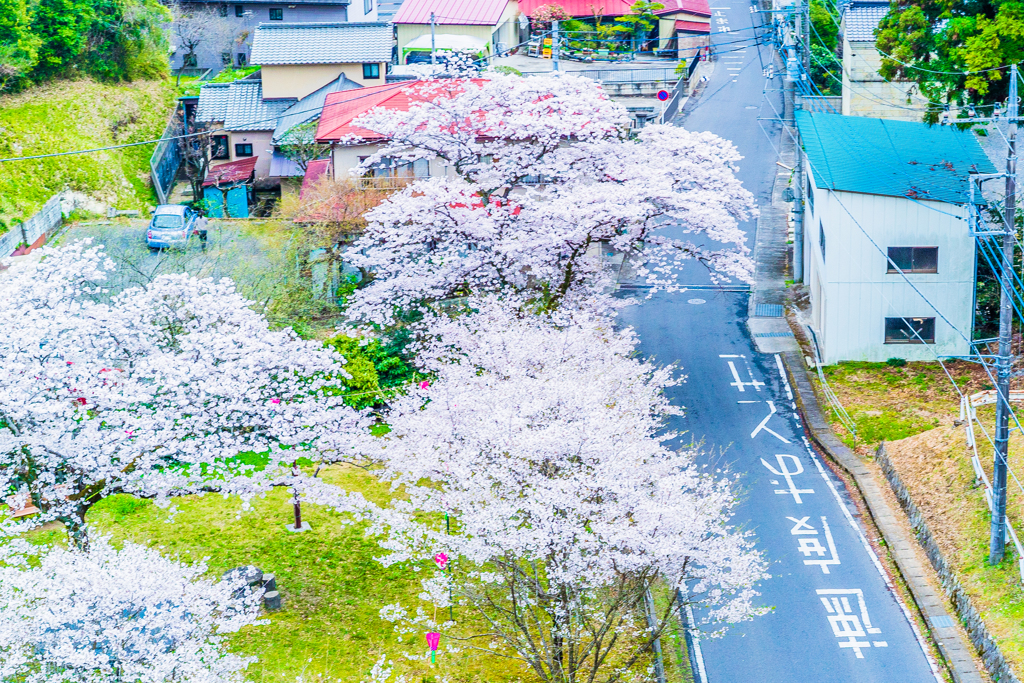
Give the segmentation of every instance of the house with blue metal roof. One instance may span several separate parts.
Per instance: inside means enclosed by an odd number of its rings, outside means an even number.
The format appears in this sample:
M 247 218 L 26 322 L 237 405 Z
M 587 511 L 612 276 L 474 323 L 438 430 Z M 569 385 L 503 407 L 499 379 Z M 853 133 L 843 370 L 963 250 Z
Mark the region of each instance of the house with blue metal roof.
M 967 355 L 973 320 L 976 263 L 975 242 L 968 229 L 969 175 L 996 171 L 972 132 L 914 122 L 798 111 L 796 117 L 803 153 L 804 197 L 803 270 L 811 301 L 811 324 L 823 362 L 830 364 L 844 360 L 883 361 L 895 357 L 911 360 L 933 360 L 938 356 Z

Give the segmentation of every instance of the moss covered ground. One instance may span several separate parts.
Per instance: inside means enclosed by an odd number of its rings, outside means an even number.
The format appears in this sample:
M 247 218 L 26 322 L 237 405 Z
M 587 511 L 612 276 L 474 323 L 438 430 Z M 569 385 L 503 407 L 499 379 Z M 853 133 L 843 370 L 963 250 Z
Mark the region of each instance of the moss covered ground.
M 158 138 L 163 132 L 174 107 L 175 97 L 172 80 L 111 85 L 87 80 L 57 81 L 12 95 L 0 97 L 0 157 L 8 158 L 104 147 Z M 156 202 L 149 178 L 149 160 L 154 148 L 153 144 L 79 155 L 0 163 L 0 233 L 14 220 L 29 218 L 55 193 L 65 189 L 80 191 L 121 209 L 142 209 Z

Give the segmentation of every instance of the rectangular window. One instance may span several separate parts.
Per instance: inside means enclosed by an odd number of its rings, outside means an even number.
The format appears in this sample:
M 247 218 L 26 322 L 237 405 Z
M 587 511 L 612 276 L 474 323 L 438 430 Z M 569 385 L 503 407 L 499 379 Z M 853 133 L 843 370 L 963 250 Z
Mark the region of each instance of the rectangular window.
M 823 224 L 819 220 L 819 240 L 821 252 L 823 260 L 825 259 L 826 251 L 826 237 L 823 228 Z
M 245 67 L 247 63 L 247 56 L 244 52 L 242 53 L 237 53 L 237 66 L 241 67 Z
M 891 318 L 887 317 L 885 321 L 885 344 L 935 344 L 935 317 L 908 318 L 896 317 Z
M 372 12 L 373 6 L 373 0 L 364 0 L 364 15 L 368 15 Z
M 224 17 L 228 17 L 228 9 L 227 4 L 220 4 L 218 7 L 218 12 L 219 16 Z
M 190 53 L 183 56 L 183 67 L 193 67 L 193 68 L 197 66 L 197 55 L 194 53 Z
M 212 159 L 229 159 L 228 146 L 228 135 L 216 135 L 211 137 L 211 155 Z
M 283 8 L 269 8 L 269 19 L 273 21 L 279 21 L 283 20 Z
M 887 252 L 888 261 L 887 266 L 887 273 L 898 273 L 900 269 L 905 273 L 937 273 L 937 261 L 938 247 L 888 247 Z
M 230 66 L 232 63 L 232 56 L 230 52 L 222 52 L 221 57 L 222 65 L 226 66 Z
M 239 143 L 234 145 L 235 155 L 237 157 L 249 157 L 253 156 L 253 148 L 252 144 L 247 144 Z
M 807 203 L 811 213 L 814 214 L 814 188 L 811 179 L 808 174 L 807 183 L 807 187 L 805 195 Z
M 380 65 L 376 62 L 371 64 L 363 64 L 363 79 L 380 79 Z
M 244 17 L 245 13 L 244 6 L 236 3 L 235 8 L 235 17 Z

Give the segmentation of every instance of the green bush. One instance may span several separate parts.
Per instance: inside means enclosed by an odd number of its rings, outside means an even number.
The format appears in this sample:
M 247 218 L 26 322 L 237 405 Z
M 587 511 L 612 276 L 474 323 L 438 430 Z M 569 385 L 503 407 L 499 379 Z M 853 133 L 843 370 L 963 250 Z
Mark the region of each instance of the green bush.
M 360 339 L 343 335 L 339 335 L 325 341 L 326 345 L 337 351 L 346 358 L 346 370 L 352 377 L 344 382 L 349 391 L 350 396 L 346 398 L 346 403 L 357 409 L 381 405 L 388 395 L 388 391 L 407 384 L 417 379 L 417 374 L 403 353 L 404 345 L 389 343 L 382 344 L 380 340 L 374 339 L 362 344 Z
M 902 358 L 893 357 L 886 360 L 886 365 L 893 367 L 903 367 L 907 365 L 907 361 Z

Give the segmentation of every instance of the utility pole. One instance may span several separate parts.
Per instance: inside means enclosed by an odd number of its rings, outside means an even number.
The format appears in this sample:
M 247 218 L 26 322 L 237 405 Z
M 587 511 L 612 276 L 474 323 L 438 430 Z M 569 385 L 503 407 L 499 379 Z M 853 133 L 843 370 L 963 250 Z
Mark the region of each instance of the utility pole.
M 553 70 L 558 73 L 559 70 L 559 20 L 552 20 L 552 50 Z
M 1018 105 L 1018 69 L 1015 63 L 1011 68 L 1008 104 L 1008 119 L 1009 123 L 1004 218 L 1003 252 L 1000 279 L 1001 285 L 999 346 L 997 362 L 997 388 L 995 450 L 993 470 L 993 492 L 989 563 L 994 566 L 1003 560 L 1005 551 L 1008 451 L 1010 407 L 1010 390 L 1009 385 L 1011 365 L 1012 318 L 1013 314 L 1011 289 L 1012 285 L 1015 232 L 1015 198 L 1016 144 Z
M 795 146 L 795 162 L 792 179 L 794 224 L 793 275 L 794 282 L 801 282 L 803 277 L 803 220 L 804 216 L 803 201 L 802 158 L 800 142 L 795 123 L 796 97 L 796 82 L 801 78 L 793 39 L 791 35 L 786 42 L 787 59 L 784 83 L 785 100 L 784 104 L 786 124 L 792 132 Z
M 435 30 L 435 13 L 431 12 L 430 16 L 431 34 L 431 64 L 436 66 L 436 53 Z

